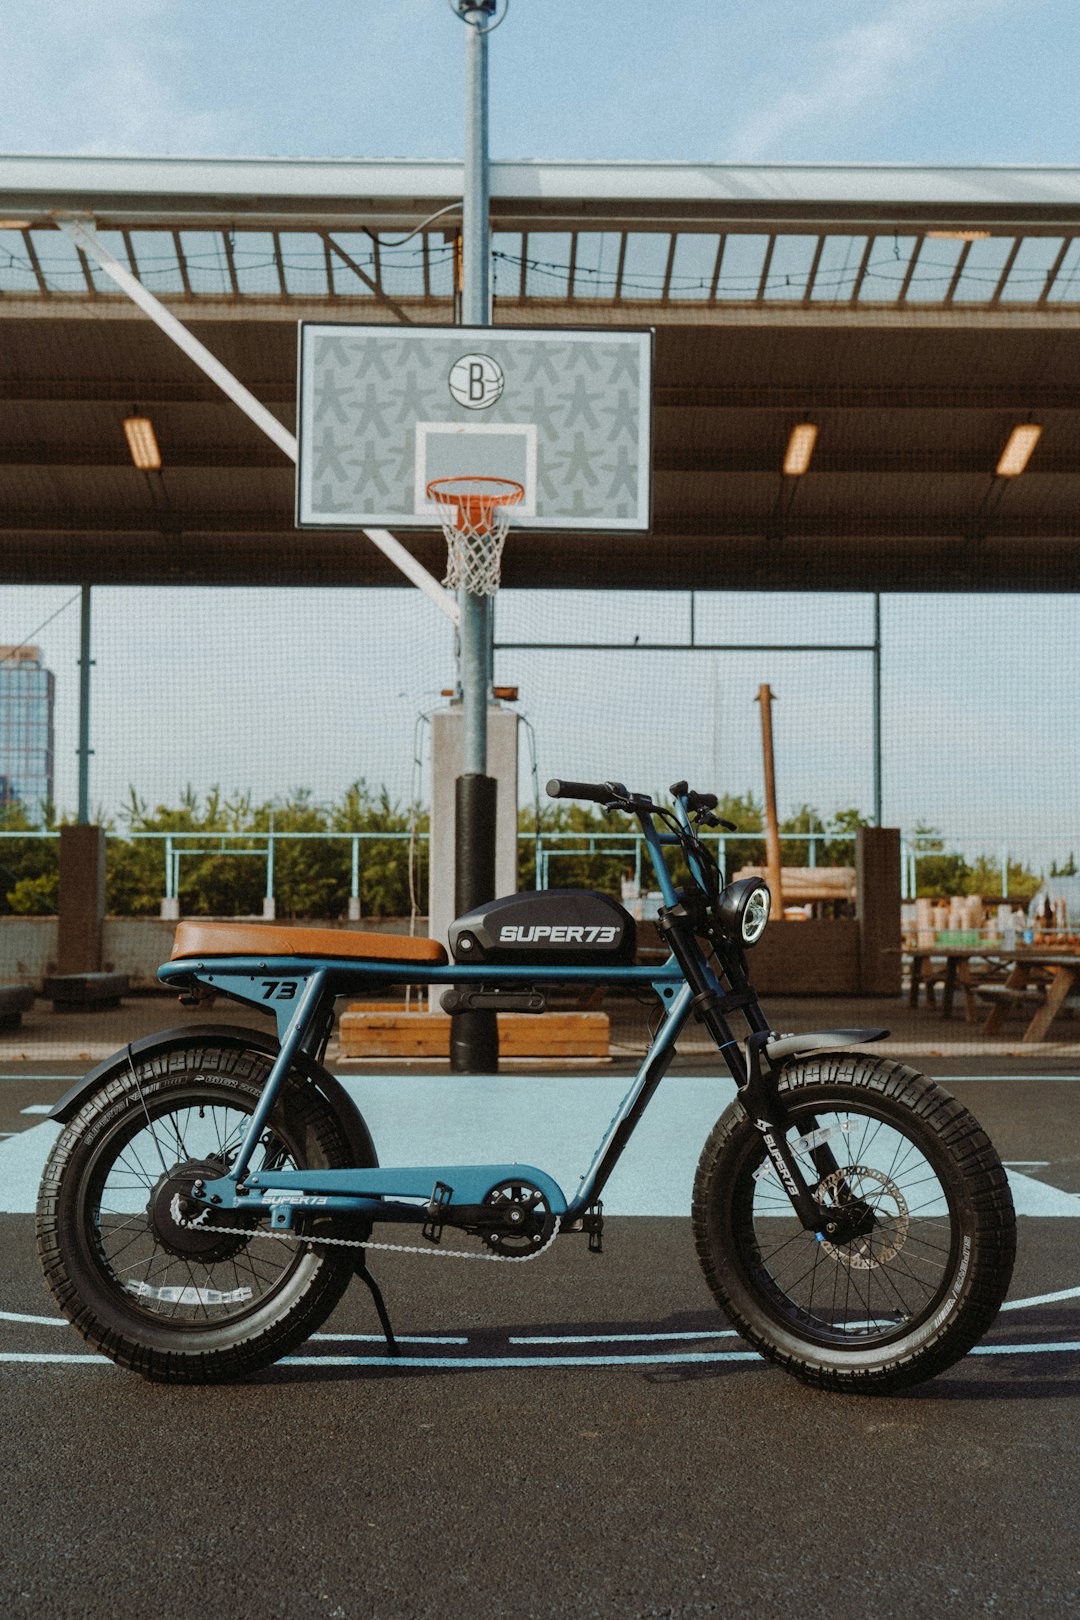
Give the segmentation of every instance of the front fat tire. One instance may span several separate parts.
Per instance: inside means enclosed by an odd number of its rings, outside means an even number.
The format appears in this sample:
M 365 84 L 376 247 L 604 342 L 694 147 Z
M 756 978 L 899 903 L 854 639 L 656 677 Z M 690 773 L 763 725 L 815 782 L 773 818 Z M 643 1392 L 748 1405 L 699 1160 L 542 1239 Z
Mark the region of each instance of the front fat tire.
M 1009 1184 L 992 1143 L 969 1111 L 936 1082 L 899 1063 L 857 1054 L 824 1054 L 787 1067 L 778 1080 L 778 1098 L 795 1125 L 788 1138 L 799 1138 L 798 1122 L 848 1108 L 903 1136 L 928 1161 L 947 1197 L 949 1242 L 938 1285 L 924 1308 L 891 1334 L 882 1330 L 880 1343 L 829 1343 L 830 1331 L 782 1306 L 785 1297 L 765 1263 L 748 1216 L 755 1195 L 754 1171 L 767 1161 L 761 1136 L 738 1099 L 725 1111 L 704 1146 L 694 1183 L 693 1222 L 696 1247 L 710 1289 L 736 1328 L 762 1354 L 804 1382 L 828 1390 L 884 1394 L 930 1379 L 962 1358 L 991 1326 L 1008 1289 L 1015 1253 L 1015 1217 Z M 807 1265 L 813 1264 L 815 1236 L 802 1232 L 788 1204 L 794 1248 L 805 1236 Z
M 190 1048 L 135 1060 L 135 1072 L 122 1071 L 93 1093 L 58 1138 L 44 1172 L 37 1203 L 37 1248 L 47 1283 L 64 1314 L 93 1348 L 151 1380 L 176 1383 L 214 1383 L 242 1378 L 270 1364 L 308 1338 L 333 1310 L 353 1275 L 357 1251 L 301 1243 L 287 1246 L 298 1255 L 263 1299 L 229 1321 L 174 1325 L 153 1319 L 123 1289 L 111 1267 L 105 1264 L 96 1226 L 93 1187 L 114 1141 L 146 1115 L 185 1108 L 188 1099 L 248 1114 L 255 1110 L 273 1058 L 256 1050 L 193 1044 Z M 286 1145 L 298 1169 L 345 1168 L 353 1161 L 342 1127 L 313 1084 L 290 1075 L 270 1120 L 270 1128 Z M 272 1242 L 257 1237 L 251 1242 L 270 1250 Z

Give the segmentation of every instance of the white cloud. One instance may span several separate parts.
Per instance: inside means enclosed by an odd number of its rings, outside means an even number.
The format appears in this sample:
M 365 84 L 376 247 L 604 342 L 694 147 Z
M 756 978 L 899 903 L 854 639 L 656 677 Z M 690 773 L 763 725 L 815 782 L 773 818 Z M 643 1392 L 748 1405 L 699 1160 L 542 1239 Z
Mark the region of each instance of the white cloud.
M 74 153 L 209 152 L 234 149 L 244 137 L 245 121 L 231 110 L 201 108 L 190 86 L 198 83 L 197 41 L 185 34 L 185 6 L 178 0 L 38 0 L 31 12 L 0 25 L 0 46 L 5 62 L 6 90 L 0 113 L 0 147 L 9 150 L 61 150 Z
M 869 107 L 887 106 L 916 86 L 918 74 L 945 33 L 978 25 L 992 12 L 1002 9 L 1003 0 L 892 0 L 874 17 L 831 36 L 810 53 L 800 84 L 794 84 L 735 127 L 729 151 L 735 161 L 750 161 L 782 155 L 783 147 L 797 137 L 820 130 L 823 125 L 838 131 Z

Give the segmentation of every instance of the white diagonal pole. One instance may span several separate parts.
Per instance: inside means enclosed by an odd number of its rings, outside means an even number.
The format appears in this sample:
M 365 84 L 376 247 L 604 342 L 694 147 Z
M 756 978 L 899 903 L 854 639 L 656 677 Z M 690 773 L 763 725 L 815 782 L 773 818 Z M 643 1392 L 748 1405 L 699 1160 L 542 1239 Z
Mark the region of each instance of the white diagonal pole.
M 92 258 L 146 315 L 260 428 L 295 465 L 298 458 L 298 440 L 150 291 L 105 248 L 85 219 L 54 215 L 55 222 L 68 238 Z M 362 531 L 456 626 L 461 622 L 457 600 L 385 529 L 366 529 Z

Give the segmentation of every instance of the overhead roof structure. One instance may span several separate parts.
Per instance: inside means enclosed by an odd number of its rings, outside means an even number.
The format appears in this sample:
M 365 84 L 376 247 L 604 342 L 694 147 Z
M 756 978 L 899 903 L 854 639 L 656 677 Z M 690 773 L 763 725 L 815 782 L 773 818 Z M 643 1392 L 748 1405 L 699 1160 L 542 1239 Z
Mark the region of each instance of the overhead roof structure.
M 656 327 L 654 536 L 527 535 L 509 542 L 503 584 L 916 590 L 1071 588 L 1080 556 L 1080 168 L 949 167 L 526 162 L 491 165 L 494 323 Z M 356 534 L 299 534 L 293 526 L 293 467 L 56 226 L 61 217 L 91 221 L 100 240 L 291 430 L 295 407 L 296 323 L 300 318 L 444 324 L 453 322 L 462 168 L 457 162 L 0 157 L 0 577 L 12 581 L 401 583 L 391 564 Z M 121 424 L 132 413 L 152 418 L 164 461 L 160 473 L 133 468 Z M 1023 421 L 1043 429 L 1021 477 L 994 474 L 1010 430 Z M 792 426 L 808 420 L 819 429 L 808 473 L 788 478 L 780 470 Z M 401 537 L 431 571 L 440 571 L 441 536 Z

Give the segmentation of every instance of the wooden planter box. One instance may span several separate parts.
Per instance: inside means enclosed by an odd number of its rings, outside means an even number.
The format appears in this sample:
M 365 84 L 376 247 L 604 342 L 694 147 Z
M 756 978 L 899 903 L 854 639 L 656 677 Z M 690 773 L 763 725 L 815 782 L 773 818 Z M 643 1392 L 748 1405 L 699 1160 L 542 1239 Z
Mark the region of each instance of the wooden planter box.
M 448 1014 L 375 1008 L 362 1004 L 351 1007 L 340 1016 L 338 1030 L 342 1058 L 448 1059 L 451 1020 Z M 541 1015 L 503 1013 L 497 1014 L 500 1058 L 561 1057 L 607 1058 L 609 1054 L 609 1015 L 598 1012 L 551 1012 Z

